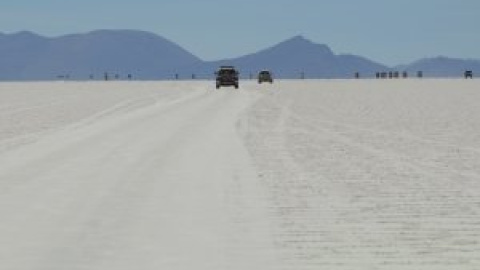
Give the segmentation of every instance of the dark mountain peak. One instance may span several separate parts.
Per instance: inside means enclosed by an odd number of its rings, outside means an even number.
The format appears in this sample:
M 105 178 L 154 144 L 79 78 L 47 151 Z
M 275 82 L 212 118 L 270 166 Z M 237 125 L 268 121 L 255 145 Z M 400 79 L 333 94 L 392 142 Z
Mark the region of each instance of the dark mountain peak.
M 116 30 L 105 29 L 101 30 L 97 30 L 89 32 L 84 35 L 89 36 L 97 36 L 124 37 L 148 37 L 150 38 L 165 39 L 153 33 L 144 31 L 136 30 Z
M 417 62 L 427 62 L 438 61 L 436 62 L 441 61 L 448 61 L 452 60 L 451 58 L 444 56 L 434 56 L 436 57 L 431 57 L 418 60 Z
M 164 63 L 163 65 L 169 66 L 167 62 L 176 63 L 187 64 L 200 61 L 200 59 L 173 42 L 156 34 L 150 32 L 135 30 L 97 30 L 86 33 L 69 35 L 61 37 L 56 40 L 59 46 L 70 49 L 75 48 L 78 50 L 82 48 L 84 52 L 88 52 L 91 54 L 94 52 L 103 52 L 104 55 L 108 54 L 112 59 L 108 61 L 118 62 L 119 59 L 130 59 L 134 58 L 143 59 L 142 61 L 154 62 L 154 57 L 161 60 L 156 61 Z
M 30 31 L 21 31 L 11 34 L 13 36 L 38 36 L 38 35 Z
M 315 43 L 301 35 L 297 35 L 282 42 L 277 45 L 278 46 L 284 46 L 300 48 L 305 47 L 310 47 L 319 45 Z
M 440 56 L 435 57 L 432 59 L 441 60 L 451 60 L 451 58 L 448 58 L 450 57 L 440 55 Z
M 278 44 L 266 50 L 277 51 L 286 51 L 300 53 L 313 54 L 329 56 L 333 56 L 334 54 L 328 46 L 323 44 L 319 44 L 315 43 L 301 35 L 297 35 Z
M 476 62 L 478 60 L 466 59 L 461 59 L 453 58 L 445 56 L 438 56 L 434 57 L 426 58 L 418 60 L 411 65 L 433 65 L 446 64 L 459 63 L 472 62 L 472 61 Z
M 4 60 L 7 59 L 13 59 L 15 56 L 14 51 L 23 51 L 22 53 L 26 55 L 32 55 L 36 51 L 42 50 L 46 46 L 48 45 L 49 39 L 28 31 L 23 31 L 19 32 L 6 34 L 0 34 L 0 59 Z
M 89 32 L 80 34 L 66 35 L 58 38 L 66 40 L 77 39 L 88 40 L 92 42 L 97 42 L 101 41 L 103 42 L 107 41 L 116 42 L 125 42 L 129 41 L 144 42 L 161 42 L 166 44 L 173 45 L 174 43 L 164 38 L 153 33 L 143 31 L 131 30 L 97 30 Z
M 283 42 L 298 44 L 315 44 L 312 41 L 306 38 L 302 35 L 297 35 L 293 37 L 288 39 L 285 41 Z
M 10 34 L 6 34 L 5 36 L 14 39 L 28 40 L 29 39 L 45 39 L 45 38 L 35 33 L 28 31 L 22 31 L 18 32 Z
M 464 59 L 454 58 L 443 56 L 437 56 L 435 57 L 425 58 L 414 62 L 408 65 L 402 66 L 405 70 L 414 72 L 417 71 L 424 71 L 425 76 L 436 77 L 456 77 L 463 76 L 463 72 L 466 70 L 480 70 L 480 60 L 472 59 Z

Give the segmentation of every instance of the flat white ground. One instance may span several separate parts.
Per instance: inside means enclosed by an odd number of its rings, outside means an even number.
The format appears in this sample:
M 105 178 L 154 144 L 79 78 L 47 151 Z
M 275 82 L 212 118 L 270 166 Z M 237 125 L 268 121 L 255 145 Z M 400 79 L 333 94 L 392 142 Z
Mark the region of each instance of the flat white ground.
M 480 80 L 434 80 L 340 81 L 279 81 L 272 85 L 241 82 L 241 89 L 225 88 L 215 91 L 213 82 L 107 82 L 0 83 L 0 270 L 86 270 L 159 269 L 180 270 L 285 269 L 338 269 L 479 270 L 480 263 Z

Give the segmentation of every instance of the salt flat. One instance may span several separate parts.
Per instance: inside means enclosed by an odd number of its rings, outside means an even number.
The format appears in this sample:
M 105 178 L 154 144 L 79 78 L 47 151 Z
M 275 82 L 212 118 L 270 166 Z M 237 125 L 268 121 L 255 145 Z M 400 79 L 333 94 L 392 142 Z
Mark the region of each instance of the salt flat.
M 480 82 L 476 80 L 413 80 L 371 80 L 279 81 L 272 85 L 243 81 L 239 90 L 228 88 L 214 91 L 213 82 L 78 82 L 0 83 L 0 269 L 305 269 L 480 269 Z

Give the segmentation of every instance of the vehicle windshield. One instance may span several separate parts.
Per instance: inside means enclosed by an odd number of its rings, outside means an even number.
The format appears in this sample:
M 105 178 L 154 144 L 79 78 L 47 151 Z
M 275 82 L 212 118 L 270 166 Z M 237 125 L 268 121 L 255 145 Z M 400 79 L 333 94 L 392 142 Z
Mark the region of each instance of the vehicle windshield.
M 236 71 L 232 69 L 223 69 L 225 70 L 220 70 L 218 73 L 221 75 L 235 75 L 236 73 Z

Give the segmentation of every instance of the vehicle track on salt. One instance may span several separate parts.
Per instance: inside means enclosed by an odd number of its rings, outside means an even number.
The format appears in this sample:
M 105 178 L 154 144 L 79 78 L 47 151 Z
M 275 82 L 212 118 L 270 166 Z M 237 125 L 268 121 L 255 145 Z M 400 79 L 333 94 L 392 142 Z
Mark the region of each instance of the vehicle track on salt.
M 4 269 L 253 269 L 259 267 L 263 269 L 278 269 L 270 233 L 267 202 L 245 149 L 236 129 L 237 118 L 259 95 L 253 92 L 248 94 L 226 90 L 212 92 L 207 83 L 170 101 L 151 104 L 130 110 L 128 101 L 100 112 L 77 124 L 66 126 L 40 138 L 35 142 L 0 155 L 2 166 L 0 170 L 0 213 L 5 217 L 0 224 L 1 243 L 0 248 L 0 260 Z
M 480 263 L 477 255 L 480 249 L 480 117 L 478 82 L 459 80 L 276 80 L 274 84 L 258 84 L 254 81 L 240 81 L 240 89 L 226 88 L 215 90 L 215 81 L 125 82 L 91 82 L 0 85 L 0 97 L 6 100 L 21 101 L 22 106 L 2 107 L 5 112 L 21 107 L 36 113 L 17 114 L 14 120 L 0 120 L 0 269 L 186 269 L 284 269 L 316 270 L 320 269 L 477 270 Z M 36 106 L 53 101 L 51 106 Z

